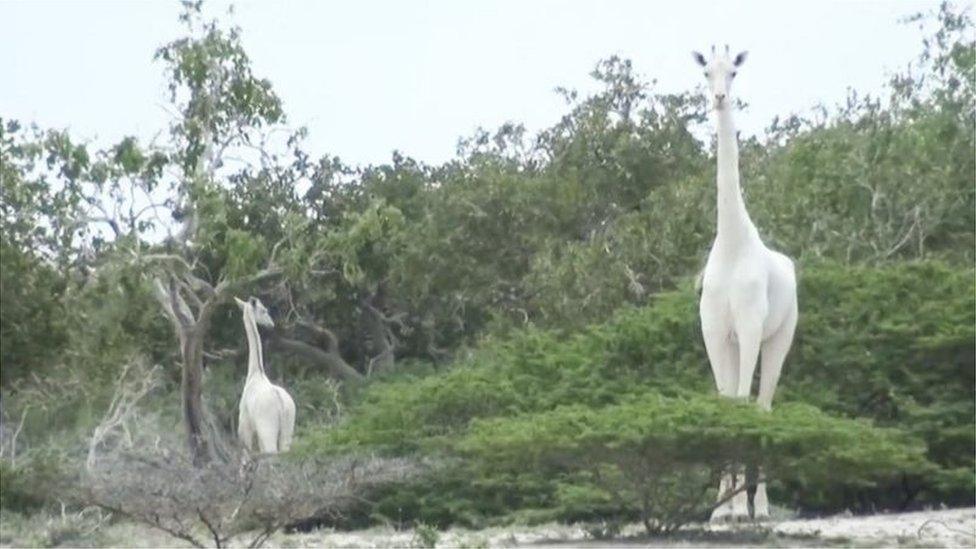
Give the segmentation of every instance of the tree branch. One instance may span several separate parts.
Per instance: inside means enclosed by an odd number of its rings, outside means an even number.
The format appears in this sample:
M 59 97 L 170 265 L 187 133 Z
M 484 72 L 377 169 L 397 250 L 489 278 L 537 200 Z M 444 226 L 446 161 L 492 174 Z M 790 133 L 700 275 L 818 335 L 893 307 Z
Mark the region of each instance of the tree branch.
M 202 309 L 203 303 L 197 295 L 192 286 L 183 278 L 173 277 L 178 287 L 184 289 L 189 300 L 198 312 Z
M 173 308 L 169 293 L 161 280 L 157 278 L 153 280 L 154 296 L 161 306 L 165 315 L 172 322 L 175 332 L 182 337 L 182 327 L 176 313 Z
M 189 330 L 194 324 L 194 318 L 191 310 L 181 296 L 178 287 L 176 277 L 170 277 L 169 292 L 170 304 L 174 315 L 182 328 Z
M 235 294 L 244 289 L 276 278 L 282 275 L 283 271 L 276 267 L 270 267 L 262 270 L 249 277 L 231 280 L 225 280 L 219 283 L 215 289 L 215 297 L 222 299 L 231 294 Z
M 188 271 L 192 271 L 193 267 L 182 257 L 176 254 L 170 254 L 158 253 L 156 254 L 137 255 L 137 259 L 146 262 L 152 262 L 156 261 L 161 262 L 169 262 L 178 263 Z
M 338 352 L 338 339 L 332 331 L 328 329 L 304 320 L 299 320 L 295 323 L 301 327 L 311 332 L 326 343 L 325 348 L 326 352 Z
M 204 326 L 208 324 L 215 308 L 226 299 L 231 296 L 240 292 L 244 289 L 278 277 L 282 275 L 283 271 L 277 268 L 270 268 L 257 272 L 253 276 L 231 280 L 224 280 L 217 285 L 213 292 L 203 304 L 198 317 L 197 323 Z
M 328 374 L 335 379 L 344 381 L 357 382 L 363 381 L 364 376 L 348 364 L 337 351 L 326 351 L 303 342 L 285 337 L 276 333 L 271 341 L 272 345 L 282 350 L 302 356 L 326 368 Z
M 194 291 L 201 291 L 209 297 L 213 295 L 215 291 L 212 285 L 204 280 L 196 276 L 191 272 L 186 272 L 183 276 L 184 279 Z

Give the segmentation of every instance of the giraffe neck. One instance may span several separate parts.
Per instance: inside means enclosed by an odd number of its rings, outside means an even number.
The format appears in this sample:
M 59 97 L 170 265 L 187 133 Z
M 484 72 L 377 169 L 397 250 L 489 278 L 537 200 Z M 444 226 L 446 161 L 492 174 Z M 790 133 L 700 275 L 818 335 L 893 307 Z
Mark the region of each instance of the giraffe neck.
M 260 335 L 252 313 L 249 309 L 246 309 L 243 314 L 245 330 L 247 336 L 249 352 L 248 357 L 248 369 L 246 381 L 250 381 L 255 376 L 265 376 L 263 365 L 263 355 Z
M 744 204 L 739 183 L 739 160 L 737 138 L 731 111 L 731 105 L 727 105 L 724 109 L 718 110 L 717 137 L 717 224 L 716 241 L 735 246 L 745 241 L 755 230 Z

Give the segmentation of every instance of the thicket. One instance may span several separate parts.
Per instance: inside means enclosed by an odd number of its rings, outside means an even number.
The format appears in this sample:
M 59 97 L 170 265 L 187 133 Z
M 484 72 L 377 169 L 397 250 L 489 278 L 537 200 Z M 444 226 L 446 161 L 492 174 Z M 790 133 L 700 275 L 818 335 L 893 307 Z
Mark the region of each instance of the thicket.
M 785 430 L 794 421 L 799 431 L 793 457 L 799 460 L 811 445 L 821 453 L 808 456 L 808 467 L 794 466 L 773 485 L 772 497 L 801 509 L 831 511 L 846 509 L 866 510 L 972 501 L 975 446 L 973 348 L 976 303 L 973 270 L 932 262 L 911 262 L 882 267 L 852 267 L 830 263 L 811 265 L 801 271 L 799 296 L 805 312 L 777 396 L 773 416 L 781 418 Z M 686 343 L 701 340 L 695 290 L 688 288 L 656 295 L 653 305 L 619 311 L 612 320 L 569 336 L 550 330 L 532 330 L 485 345 L 447 372 L 418 379 L 410 377 L 371 385 L 342 425 L 307 435 L 299 444 L 298 453 L 381 451 L 394 455 L 436 454 L 451 462 L 457 444 L 471 436 L 472 426 L 486 420 L 509 420 L 515 425 L 533 426 L 540 417 L 564 422 L 559 411 L 599 415 L 646 395 L 672 403 L 679 417 L 655 418 L 659 408 L 628 408 L 650 428 L 671 420 L 671 428 L 659 434 L 645 432 L 649 449 L 662 447 L 655 437 L 681 434 L 690 456 L 713 428 L 721 433 L 726 426 L 707 413 L 697 419 L 702 407 L 714 406 L 711 376 L 703 347 Z M 519 470 L 512 474 L 472 473 L 470 460 L 452 462 L 464 470 L 449 472 L 388 496 L 378 504 L 379 513 L 416 513 L 419 520 L 444 524 L 457 521 L 475 525 L 520 508 L 560 509 L 538 516 L 563 518 L 599 518 L 600 499 L 565 508 L 553 503 L 561 491 L 583 489 L 546 471 Z M 928 466 L 898 469 L 898 452 L 872 447 L 864 425 L 839 421 L 842 417 L 870 419 L 924 445 Z M 829 483 L 820 482 L 826 472 L 843 468 L 832 461 L 866 449 L 857 474 L 840 474 Z M 820 421 L 823 432 L 802 430 L 804 422 L 794 403 L 814 406 L 830 416 L 810 416 L 808 426 Z M 547 448 L 544 432 L 528 430 L 539 442 L 535 450 L 524 449 L 525 465 L 532 455 L 557 453 L 561 447 Z M 746 411 L 718 408 L 747 426 L 756 419 Z M 765 434 L 760 421 L 749 435 L 727 434 L 754 442 Z M 754 451 L 766 445 L 787 460 L 790 453 L 774 449 L 775 430 Z M 872 471 L 889 473 L 887 478 L 868 483 Z M 615 512 L 634 517 L 635 508 L 617 506 Z M 684 455 L 669 464 L 696 463 Z M 484 468 L 496 459 L 485 449 Z M 482 434 L 478 440 L 488 449 L 490 436 Z
M 656 402 L 691 411 L 725 410 L 730 418 L 755 419 L 752 412 L 708 400 L 712 384 L 698 329 L 693 283 L 714 232 L 714 159 L 711 146 L 695 137 L 711 132 L 702 93 L 660 94 L 625 59 L 606 58 L 592 72 L 602 89 L 588 97 L 563 89 L 568 111 L 559 122 L 533 136 L 516 122 L 460 140 L 456 159 L 433 167 L 395 153 L 387 165 L 357 167 L 304 150 L 304 130 L 291 126 L 271 83 L 254 74 L 237 30 L 204 18 L 198 2 L 185 2 L 186 34 L 160 48 L 155 57 L 167 77 L 175 118 L 160 141 L 147 145 L 132 137 L 100 150 L 62 131 L 0 120 L 0 420 L 2 508 L 26 511 L 58 505 L 64 486 L 76 486 L 96 431 L 110 432 L 99 451 L 132 447 L 141 430 L 171 434 L 183 428 L 187 440 L 161 439 L 167 452 L 185 447 L 199 463 L 228 459 L 246 351 L 241 323 L 229 295 L 259 294 L 277 321 L 265 347 L 270 375 L 288 387 L 298 403 L 297 445 L 305 455 L 348 451 L 437 458 L 444 465 L 434 478 L 379 490 L 346 524 L 378 520 L 476 524 L 506 516 L 573 519 L 640 516 L 641 504 L 613 502 L 579 464 L 585 448 L 568 449 L 565 469 L 491 470 L 492 454 L 474 444 L 539 419 L 554 428 L 574 417 L 598 430 L 623 410 L 649 412 L 634 429 L 651 429 Z M 823 435 L 820 454 L 772 479 L 773 499 L 807 511 L 973 502 L 973 298 L 976 57 L 969 14 L 945 4 L 936 15 L 912 20 L 926 26 L 919 62 L 892 77 L 886 97 L 851 95 L 845 104 L 773 121 L 766 133 L 741 143 L 743 182 L 749 208 L 768 243 L 798 259 L 802 321 L 787 366 L 766 435 L 785 460 Z M 131 364 L 158 365 L 159 380 L 115 421 L 122 375 Z M 859 468 L 829 490 L 817 487 L 823 467 L 841 467 L 847 458 Z M 689 465 L 675 489 L 696 486 L 715 470 Z M 850 435 L 876 442 L 879 454 L 842 452 Z M 788 432 L 789 418 L 812 427 L 800 434 Z M 689 441 L 708 430 L 687 422 Z M 869 479 L 872 468 L 902 474 Z

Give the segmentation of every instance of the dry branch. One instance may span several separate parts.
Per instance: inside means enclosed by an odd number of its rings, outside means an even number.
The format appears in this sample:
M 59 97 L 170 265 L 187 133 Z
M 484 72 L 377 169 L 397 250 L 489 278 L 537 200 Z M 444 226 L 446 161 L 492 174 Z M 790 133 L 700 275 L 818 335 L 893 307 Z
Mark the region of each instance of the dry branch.
M 158 366 L 154 366 L 147 371 L 140 363 L 129 362 L 125 364 L 119 378 L 115 393 L 104 418 L 95 428 L 90 440 L 85 469 L 90 470 L 95 466 L 98 449 L 116 429 L 122 427 L 134 415 L 138 402 L 150 392 L 158 383 Z M 136 367 L 135 379 L 130 379 L 129 373 L 134 363 Z
M 362 459 L 343 457 L 322 461 L 267 460 L 249 461 L 241 454 L 227 462 L 198 467 L 179 455 L 139 454 L 118 453 L 111 459 L 101 459 L 84 480 L 85 503 L 103 508 L 165 532 L 199 547 L 205 545 L 198 532 L 206 531 L 217 546 L 225 546 L 239 536 L 253 536 L 247 546 L 259 547 L 276 531 L 287 525 L 327 513 L 336 513 L 357 500 L 359 492 L 381 483 L 402 481 L 418 473 L 417 466 L 405 460 L 376 458 Z
M 335 349 L 325 350 L 294 339 L 289 338 L 276 334 L 270 343 L 274 348 L 299 355 L 325 368 L 327 374 L 334 379 L 349 382 L 360 382 L 364 379 L 363 375 L 349 365 Z

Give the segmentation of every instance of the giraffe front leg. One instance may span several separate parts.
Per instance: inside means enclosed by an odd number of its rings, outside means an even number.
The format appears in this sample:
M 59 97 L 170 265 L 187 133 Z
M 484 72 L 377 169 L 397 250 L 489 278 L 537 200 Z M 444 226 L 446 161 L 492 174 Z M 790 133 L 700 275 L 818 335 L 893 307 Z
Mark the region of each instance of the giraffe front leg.
M 768 499 L 766 491 L 766 484 L 763 480 L 757 483 L 755 494 L 753 500 L 753 518 L 758 521 L 763 521 L 768 520 L 770 516 Z M 760 469 L 760 475 L 762 475 L 762 471 Z
M 745 479 L 744 468 L 736 466 L 723 475 L 719 486 L 718 500 L 723 502 L 714 509 L 710 518 L 710 523 L 737 522 L 749 520 L 748 497 L 745 488 Z
M 733 476 L 734 484 L 733 488 L 736 492 L 731 501 L 731 514 L 729 518 L 732 522 L 746 522 L 750 519 L 749 510 L 748 494 L 746 488 L 746 482 L 745 467 L 738 466 Z
M 725 500 L 716 507 L 712 512 L 710 519 L 710 523 L 721 523 L 728 522 L 731 518 L 733 514 L 732 499 L 726 499 L 733 488 L 734 484 L 734 476 L 730 473 L 724 473 L 721 479 L 717 499 L 719 501 Z

